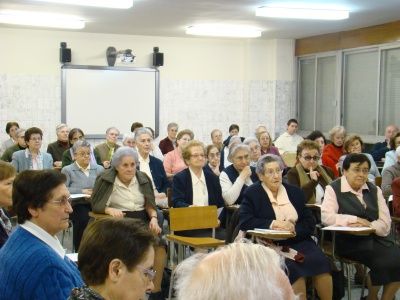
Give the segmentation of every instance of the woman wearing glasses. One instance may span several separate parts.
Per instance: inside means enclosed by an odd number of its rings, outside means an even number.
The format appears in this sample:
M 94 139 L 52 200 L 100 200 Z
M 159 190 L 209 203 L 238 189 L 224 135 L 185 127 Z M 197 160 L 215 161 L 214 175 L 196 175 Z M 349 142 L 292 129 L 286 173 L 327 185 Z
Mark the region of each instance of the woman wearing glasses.
M 257 164 L 256 170 L 259 177 L 260 181 L 248 187 L 244 194 L 239 215 L 240 220 L 239 225 L 241 230 L 245 231 L 257 228 L 289 231 L 295 233 L 295 237 L 284 240 L 279 242 L 278 246 L 286 246 L 304 254 L 303 260 L 299 259 L 293 260 L 288 258 L 285 260 L 288 271 L 288 277 L 295 293 L 302 299 L 306 299 L 306 290 L 305 277 L 312 277 L 318 294 L 319 298 L 323 300 L 332 299 L 332 280 L 330 274 L 330 268 L 328 259 L 327 259 L 311 237 L 315 227 L 315 222 L 310 210 L 305 207 L 305 200 L 304 193 L 298 188 L 294 186 L 282 183 L 282 170 L 277 159 L 267 155 L 261 157 Z
M 103 173 L 104 169 L 101 165 L 91 162 L 91 145 L 85 140 L 77 140 L 72 147 L 72 150 L 75 162 L 63 168 L 61 172 L 67 176 L 66 186 L 71 194 L 79 194 L 86 195 L 74 199 L 72 203 L 73 207 L 73 212 L 71 215 L 71 219 L 73 223 L 73 244 L 76 252 L 78 252 L 81 239 L 84 231 L 89 221 L 89 216 L 88 214 L 91 210 L 91 206 L 89 200 L 91 196 L 95 181 L 97 176 Z
M 321 155 L 321 148 L 316 142 L 309 140 L 304 140 L 297 146 L 297 162 L 295 166 L 288 171 L 287 178 L 289 183 L 299 187 L 303 190 L 306 199 L 306 203 L 315 204 L 321 204 L 324 194 L 325 187 L 330 184 L 334 177 L 333 171 L 329 168 L 321 165 L 319 163 Z
M 150 292 L 154 287 L 153 280 L 156 273 L 153 269 L 155 240 L 153 235 L 140 221 L 129 219 L 105 218 L 92 223 L 88 226 L 83 237 L 78 258 L 78 267 L 86 285 L 72 290 L 69 300 L 102 300 L 106 299 L 135 300 L 146 299 L 145 293 Z
M 78 269 L 75 264 L 65 256 L 65 250 L 57 238 L 56 234 L 69 227 L 69 215 L 72 211 L 69 192 L 65 185 L 65 176 L 58 171 L 52 170 L 44 170 L 38 171 L 28 170 L 19 174 L 14 181 L 13 188 L 13 208 L 18 218 L 19 226 L 0 251 L 0 294 L 2 299 L 66 299 L 69 295 L 72 288 L 83 285 Z

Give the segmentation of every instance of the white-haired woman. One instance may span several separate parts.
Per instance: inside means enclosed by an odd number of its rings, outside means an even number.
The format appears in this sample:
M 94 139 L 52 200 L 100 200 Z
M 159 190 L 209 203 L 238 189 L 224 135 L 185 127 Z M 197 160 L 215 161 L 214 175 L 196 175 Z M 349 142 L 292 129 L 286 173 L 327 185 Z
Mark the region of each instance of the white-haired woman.
M 250 149 L 250 166 L 255 167 L 259 158 L 261 157 L 261 146 L 259 142 L 256 138 L 250 137 L 249 137 L 244 140 L 243 144 L 248 145 Z
M 325 146 L 323 150 L 322 157 L 322 164 L 327 167 L 331 168 L 334 173 L 335 178 L 339 176 L 339 161 L 340 157 L 345 153 L 343 148 L 346 132 L 344 126 L 335 126 L 329 131 L 330 139 L 331 143 Z
M 125 146 L 118 149 L 114 154 L 111 163 L 111 168 L 98 177 L 93 190 L 92 199 L 92 208 L 95 213 L 101 213 L 121 218 L 125 216 L 139 219 L 148 224 L 150 231 L 155 235 L 159 235 L 161 231 L 158 220 L 154 193 L 150 178 L 144 173 L 136 169 L 139 162 L 136 150 Z M 161 282 L 166 256 L 165 248 L 159 245 L 156 249 L 154 268 L 157 272 L 154 282 L 154 290 L 149 299 L 163 299 L 161 293 Z

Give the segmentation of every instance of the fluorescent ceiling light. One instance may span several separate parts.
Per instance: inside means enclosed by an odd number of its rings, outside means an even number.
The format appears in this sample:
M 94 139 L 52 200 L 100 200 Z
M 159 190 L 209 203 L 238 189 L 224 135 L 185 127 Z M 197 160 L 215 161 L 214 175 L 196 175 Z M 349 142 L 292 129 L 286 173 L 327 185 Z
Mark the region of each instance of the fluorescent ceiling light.
M 127 9 L 132 7 L 133 5 L 133 0 L 36 0 L 34 1 L 48 2 L 65 4 L 72 5 L 90 6 L 97 7 L 115 8 L 122 9 Z
M 260 29 L 248 26 L 229 25 L 213 24 L 203 24 L 199 25 L 195 25 L 187 27 L 186 34 L 195 35 L 207 36 L 222 37 L 228 37 L 249 38 L 255 38 L 261 36 L 261 31 Z
M 8 24 L 19 25 L 35 26 L 44 27 L 59 28 L 70 29 L 83 29 L 85 26 L 85 22 L 77 17 L 65 15 L 45 13 L 40 13 L 23 11 L 5 10 L 0 12 L 0 23 L 4 23 Z
M 308 8 L 281 7 L 270 6 L 264 6 L 256 9 L 256 16 L 268 17 L 275 18 L 283 18 L 304 19 L 327 20 L 338 20 L 347 19 L 349 16 L 349 11 L 345 10 L 332 9 Z

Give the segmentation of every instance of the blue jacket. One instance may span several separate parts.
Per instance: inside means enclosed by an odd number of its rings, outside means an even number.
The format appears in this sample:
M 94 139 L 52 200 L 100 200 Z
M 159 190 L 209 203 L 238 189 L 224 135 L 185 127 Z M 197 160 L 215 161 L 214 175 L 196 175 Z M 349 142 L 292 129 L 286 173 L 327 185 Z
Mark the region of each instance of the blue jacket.
M 244 193 L 243 200 L 240 207 L 239 218 L 240 219 L 239 223 L 240 229 L 245 231 L 254 229 L 256 228 L 269 229 L 272 222 L 276 217 L 269 198 L 260 181 L 258 181 L 246 189 Z M 300 241 L 309 239 L 315 228 L 315 221 L 310 210 L 305 207 L 305 197 L 303 191 L 297 187 L 283 183 L 290 201 L 296 210 L 298 215 L 298 219 L 295 226 L 296 236 L 281 243 L 284 244 L 290 244 L 295 241 Z
M 167 188 L 171 187 L 170 183 L 167 177 L 165 170 L 163 166 L 163 162 L 159 159 L 151 155 L 149 155 L 149 160 L 150 158 L 149 165 L 150 169 L 153 179 L 155 186 L 155 187 L 159 193 L 166 193 Z
M 188 168 L 174 175 L 173 182 L 173 193 L 172 198 L 174 207 L 187 207 L 193 204 L 193 191 L 191 174 L 189 168 Z M 215 205 L 218 207 L 223 207 L 224 205 L 221 188 L 218 177 L 213 173 L 203 168 L 208 194 L 208 199 L 209 205 Z
M 30 170 L 32 165 L 31 161 L 30 156 L 26 157 L 26 150 L 21 150 L 13 153 L 12 158 L 12 164 L 16 169 L 18 173 L 23 171 L 26 170 Z M 52 169 L 53 167 L 53 161 L 52 156 L 48 153 L 44 152 L 40 152 L 43 158 L 43 169 Z
M 67 299 L 73 287 L 81 287 L 83 283 L 76 265 L 66 257 L 63 260 L 52 248 L 20 226 L 9 238 L 7 242 L 0 251 L 0 300 L 19 299 L 19 300 L 52 299 Z

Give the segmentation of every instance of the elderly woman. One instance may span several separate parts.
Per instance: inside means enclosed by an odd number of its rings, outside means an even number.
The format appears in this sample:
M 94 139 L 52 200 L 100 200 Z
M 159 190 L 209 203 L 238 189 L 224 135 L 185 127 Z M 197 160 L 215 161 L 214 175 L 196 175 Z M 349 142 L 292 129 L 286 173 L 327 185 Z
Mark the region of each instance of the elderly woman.
M 323 133 L 318 130 L 314 130 L 316 131 L 312 131 L 307 137 L 305 137 L 306 140 L 310 140 L 316 142 L 320 147 L 320 153 L 322 153 L 324 148 L 326 144 L 326 139 Z
M 12 158 L 12 165 L 16 168 L 17 172 L 21 172 L 25 170 L 38 170 L 49 169 L 53 168 L 53 160 L 50 154 L 45 152 L 41 152 L 42 140 L 43 135 L 42 130 L 36 127 L 32 127 L 25 131 L 25 141 L 28 147 L 24 150 L 21 150 L 13 153 Z
M 327 225 L 358 227 L 362 226 L 369 227 L 375 230 L 373 234 L 366 236 L 343 235 L 337 236 L 336 251 L 341 256 L 362 263 L 370 269 L 370 278 L 372 284 L 369 288 L 368 299 L 378 299 L 378 293 L 380 286 L 384 286 L 383 293 L 381 299 L 389 300 L 395 298 L 396 291 L 400 288 L 400 249 L 388 236 L 390 232 L 391 220 L 389 211 L 380 188 L 367 181 L 370 167 L 370 160 L 363 154 L 354 153 L 347 156 L 343 163 L 343 176 L 333 182 L 326 188 L 325 197 L 321 207 L 322 222 Z
M 346 132 L 344 126 L 335 126 L 329 132 L 331 143 L 325 146 L 322 153 L 322 165 L 329 167 L 333 171 L 335 178 L 339 176 L 339 159 L 344 153 L 343 145 L 345 137 Z
M 70 147 L 68 137 L 69 133 L 69 129 L 70 130 L 66 124 L 60 124 L 56 126 L 56 130 L 57 140 L 52 143 L 48 144 L 47 151 L 52 157 L 53 159 L 53 163 L 54 167 L 59 168 L 63 167 L 62 166 L 62 156 L 65 151 Z
M 261 146 L 261 155 L 268 154 L 274 154 L 280 156 L 280 154 L 278 148 L 272 145 L 272 140 L 268 131 L 264 131 L 262 132 L 261 132 L 256 136 Z
M 221 171 L 231 165 L 232 163 L 229 159 L 229 154 L 230 148 L 234 146 L 235 145 L 243 143 L 241 137 L 237 136 L 234 136 L 230 137 L 228 145 L 223 147 L 222 151 L 221 149 L 220 164 L 220 171 Z
M 10 147 L 5 151 L 1 157 L 1 160 L 8 162 L 11 162 L 13 153 L 17 151 L 26 149 L 27 146 L 25 140 L 25 129 L 20 128 L 18 129 L 17 129 L 15 134 L 17 139 L 17 143 Z
M 2 247 L 8 238 L 9 234 L 11 233 L 12 227 L 11 223 L 4 209 L 12 205 L 12 185 L 16 174 L 16 170 L 11 164 L 1 161 L 0 162 L 0 248 Z
M 230 148 L 228 159 L 233 163 L 221 172 L 220 178 L 220 183 L 222 191 L 222 195 L 226 205 L 240 204 L 242 201 L 243 193 L 246 188 L 258 180 L 258 178 L 254 167 L 250 167 L 250 150 L 249 146 L 241 144 L 237 144 Z
M 73 163 L 75 159 L 72 147 L 78 140 L 84 139 L 84 135 L 83 131 L 79 128 L 74 128 L 69 131 L 68 138 L 70 147 L 68 150 L 64 151 L 62 158 L 62 168 Z M 97 151 L 94 151 L 94 149 L 91 145 L 90 163 L 95 164 L 101 165 L 101 160 L 99 155 Z
M 154 192 L 150 178 L 144 173 L 136 169 L 139 161 L 137 152 L 132 148 L 123 146 L 114 153 L 111 163 L 111 168 L 99 176 L 96 180 L 92 195 L 92 212 L 106 214 L 114 217 L 121 218 L 125 216 L 141 220 L 146 223 L 150 230 L 154 235 L 158 235 L 162 232 L 158 222 Z M 165 264 L 166 254 L 165 249 L 162 245 L 156 248 L 155 269 L 157 273 L 154 284 L 155 288 L 149 299 L 162 299 L 161 290 L 161 281 Z
M 194 135 L 192 131 L 188 129 L 180 131 L 177 135 L 176 143 L 177 147 L 173 150 L 167 153 L 163 162 L 163 165 L 168 178 L 172 178 L 175 174 L 187 168 L 187 167 L 182 156 L 182 151 L 184 147 L 188 142 L 194 138 Z
M 122 142 L 123 146 L 125 146 L 129 147 L 134 148 L 136 147 L 135 140 L 135 134 L 134 132 L 130 132 L 123 135 Z
M 220 174 L 220 152 L 218 148 L 215 144 L 211 144 L 206 147 L 206 155 L 207 161 L 205 167 L 208 171 L 210 171 L 216 175 L 217 176 L 221 175 Z
M 151 180 L 154 191 L 155 199 L 158 206 L 164 208 L 168 207 L 168 203 L 166 194 L 169 187 L 170 189 L 170 183 L 165 172 L 162 161 L 159 159 L 149 154 L 152 152 L 153 140 L 152 134 L 150 130 L 146 128 L 138 128 L 135 133 L 135 143 L 138 151 L 139 157 L 139 170 L 147 175 Z
M 382 172 L 382 180 L 381 187 L 383 194 L 386 199 L 391 195 L 393 195 L 392 186 L 392 184 L 395 179 L 400 177 L 400 146 L 398 146 L 396 150 L 396 152 L 397 162 L 393 165 L 389 167 Z
M 344 143 L 344 149 L 346 154 L 341 156 L 339 160 L 339 168 L 342 169 L 343 162 L 345 158 L 348 154 L 354 153 L 358 153 L 358 154 L 362 153 L 363 148 L 364 148 L 364 144 L 360 136 L 356 135 L 351 135 L 346 138 L 346 139 Z M 369 181 L 373 182 L 374 184 L 376 177 L 380 177 L 380 173 L 373 158 L 371 154 L 367 153 L 363 153 L 366 157 L 367 156 L 370 161 L 371 165 L 368 177 Z
M 11 137 L 2 143 L 0 149 L 0 154 L 3 154 L 5 150 L 6 150 L 17 143 L 17 140 L 16 131 L 20 128 L 18 123 L 16 122 L 7 122 L 6 127 L 6 133 Z
M 73 154 L 75 159 L 74 163 L 63 168 L 61 172 L 66 175 L 66 186 L 71 194 L 84 194 L 84 197 L 76 198 L 72 201 L 73 211 L 71 215 L 71 219 L 73 223 L 73 243 L 76 253 L 78 251 L 83 232 L 88 224 L 89 218 L 88 214 L 91 210 L 91 206 L 89 201 L 96 178 L 105 170 L 101 165 L 91 163 L 91 146 L 86 140 L 78 140 L 72 147 Z
M 215 205 L 220 208 L 224 205 L 221 193 L 221 188 L 218 179 L 214 173 L 210 172 L 204 168 L 205 162 L 205 151 L 204 144 L 196 140 L 192 140 L 185 147 L 182 154 L 188 168 L 175 175 L 173 181 L 173 201 L 174 207 L 200 206 Z
M 330 184 L 334 177 L 332 170 L 327 167 L 319 165 L 320 155 L 320 145 L 313 141 L 309 140 L 304 140 L 297 146 L 297 162 L 295 167 L 290 169 L 287 175 L 288 183 L 292 184 L 301 188 L 305 195 L 306 203 L 317 204 L 321 204 L 324 194 L 325 187 Z
M 250 166 L 255 167 L 259 158 L 261 157 L 261 146 L 259 142 L 256 138 L 250 137 L 249 137 L 245 139 L 243 143 L 244 145 L 248 145 L 250 149 Z
M 390 140 L 390 150 L 385 153 L 385 160 L 384 165 L 382 170 L 384 170 L 389 167 L 395 164 L 397 161 L 396 153 L 395 152 L 397 147 L 400 146 L 400 132 L 397 132 Z
M 65 250 L 57 238 L 57 234 L 69 227 L 69 215 L 72 211 L 69 192 L 65 185 L 65 176 L 56 170 L 43 170 L 39 171 L 27 170 L 17 176 L 13 185 L 13 208 L 18 217 L 19 226 L 0 251 L 0 293 L 2 299 L 66 299 L 73 287 L 79 286 L 83 283 L 76 265 L 65 256 Z
M 136 220 L 126 219 L 105 218 L 90 224 L 84 234 L 78 257 L 78 267 L 86 285 L 72 290 L 69 300 L 96 300 L 106 299 L 135 300 L 146 299 L 145 293 L 150 291 L 154 288 L 153 281 L 156 273 L 153 269 L 154 257 L 154 248 L 155 240 L 151 232 L 144 227 L 142 223 Z
M 295 294 L 300 295 L 300 299 L 306 299 L 306 292 L 305 277 L 313 277 L 316 290 L 320 299 L 332 299 L 332 283 L 329 262 L 313 240 L 311 236 L 315 228 L 315 222 L 309 209 L 305 208 L 305 200 L 304 193 L 297 187 L 282 183 L 282 170 L 277 160 L 269 156 L 262 156 L 257 165 L 257 173 L 260 178 L 260 182 L 255 183 L 245 191 L 239 214 L 240 222 L 240 229 L 244 231 L 251 230 L 259 228 L 290 231 L 296 234 L 296 237 L 279 242 L 280 246 L 287 246 L 295 250 L 304 254 L 304 262 L 298 262 L 290 259 L 286 259 L 286 263 L 288 270 L 288 275 Z

